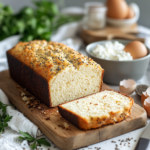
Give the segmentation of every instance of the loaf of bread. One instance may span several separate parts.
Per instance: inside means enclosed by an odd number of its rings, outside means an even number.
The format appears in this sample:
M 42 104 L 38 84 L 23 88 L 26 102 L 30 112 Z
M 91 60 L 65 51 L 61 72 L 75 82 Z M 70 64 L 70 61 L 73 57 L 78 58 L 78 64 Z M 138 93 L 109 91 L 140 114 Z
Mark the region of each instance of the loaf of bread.
M 131 110 L 133 103 L 134 102 L 132 98 L 124 94 L 122 94 L 118 92 L 106 90 L 104 91 L 81 98 L 58 106 L 59 111 L 62 117 L 69 121 L 73 124 L 80 129 L 84 130 L 101 127 L 101 126 L 109 124 L 113 124 L 119 122 L 123 120 L 131 114 Z
M 36 40 L 37 41 L 25 42 L 21 42 L 7 52 L 8 63 L 11 77 L 22 86 L 28 90 L 32 94 L 45 104 L 50 107 L 54 107 L 58 105 L 90 94 L 95 93 L 100 91 L 102 86 L 104 70 L 102 69 L 100 65 L 95 62 L 91 59 L 70 48 L 63 44 L 55 42 L 51 42 Z

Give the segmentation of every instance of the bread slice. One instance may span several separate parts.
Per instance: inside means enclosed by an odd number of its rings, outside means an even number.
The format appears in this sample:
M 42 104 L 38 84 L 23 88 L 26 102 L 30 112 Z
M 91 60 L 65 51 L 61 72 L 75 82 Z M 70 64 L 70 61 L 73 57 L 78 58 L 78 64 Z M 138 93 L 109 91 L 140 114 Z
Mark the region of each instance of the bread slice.
M 95 93 L 100 91 L 102 86 L 104 70 L 102 69 L 100 65 L 95 62 L 91 59 L 85 56 L 61 43 L 36 40 L 37 41 L 25 42 L 20 42 L 13 48 L 7 52 L 8 63 L 11 77 L 28 91 L 36 97 L 43 103 L 50 107 L 54 107 L 58 105 L 90 94 Z
M 95 94 L 72 101 L 58 106 L 59 111 L 62 117 L 63 117 L 80 129 L 86 130 L 89 129 L 101 127 L 101 126 L 109 124 L 113 124 L 119 122 L 123 120 L 131 114 L 131 109 L 134 102 L 132 98 L 124 94 L 114 91 L 105 90 L 105 91 L 100 92 Z

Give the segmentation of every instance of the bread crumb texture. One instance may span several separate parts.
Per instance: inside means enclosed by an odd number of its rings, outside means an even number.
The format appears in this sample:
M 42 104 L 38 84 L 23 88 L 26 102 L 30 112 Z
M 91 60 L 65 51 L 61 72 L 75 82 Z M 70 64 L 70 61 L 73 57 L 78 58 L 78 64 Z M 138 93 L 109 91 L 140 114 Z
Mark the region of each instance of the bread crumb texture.
M 98 64 L 91 59 L 86 56 L 85 56 L 61 43 L 53 42 L 52 41 L 48 42 L 44 40 L 34 40 L 36 41 L 26 42 L 22 42 L 18 43 L 15 47 L 8 52 L 10 54 L 21 62 L 29 67 L 42 77 L 47 80 L 49 86 L 51 101 L 53 107 L 57 105 L 77 98 L 94 93 L 99 92 L 101 88 L 102 83 L 102 79 L 104 71 L 99 64 Z
M 109 91 L 105 90 L 105 91 L 100 92 L 80 99 L 69 102 L 65 104 L 60 105 L 61 108 L 65 111 L 71 114 L 77 118 L 79 124 L 78 125 L 79 128 L 87 130 L 85 129 L 87 129 L 100 127 L 104 125 L 114 123 L 119 122 L 123 120 L 128 116 L 131 114 L 131 110 L 133 103 L 133 99 L 130 97 L 126 95 L 113 91 Z

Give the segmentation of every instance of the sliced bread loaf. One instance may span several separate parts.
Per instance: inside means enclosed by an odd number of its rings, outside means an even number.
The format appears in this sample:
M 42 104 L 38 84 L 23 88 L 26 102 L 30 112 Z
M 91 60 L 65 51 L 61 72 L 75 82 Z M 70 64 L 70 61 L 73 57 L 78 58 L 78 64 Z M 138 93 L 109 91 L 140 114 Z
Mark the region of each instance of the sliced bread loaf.
M 103 81 L 103 77 L 104 71 L 99 64 L 98 64 L 91 59 L 85 56 L 61 43 L 53 42 L 49 42 L 42 40 L 35 40 L 37 41 L 26 42 L 22 42 L 18 43 L 15 47 L 8 51 L 7 52 L 8 61 L 10 74 L 12 78 L 36 97 L 43 103 L 50 107 L 54 107 L 60 104 L 94 93 L 101 91 Z
M 72 101 L 58 106 L 59 111 L 62 117 L 63 117 L 68 120 L 77 127 L 84 130 L 101 127 L 101 126 L 109 124 L 113 124 L 117 122 L 119 122 L 123 120 L 131 114 L 131 109 L 134 102 L 132 98 L 126 95 L 122 94 L 118 92 L 105 90 L 105 91 L 100 92 L 95 94 Z

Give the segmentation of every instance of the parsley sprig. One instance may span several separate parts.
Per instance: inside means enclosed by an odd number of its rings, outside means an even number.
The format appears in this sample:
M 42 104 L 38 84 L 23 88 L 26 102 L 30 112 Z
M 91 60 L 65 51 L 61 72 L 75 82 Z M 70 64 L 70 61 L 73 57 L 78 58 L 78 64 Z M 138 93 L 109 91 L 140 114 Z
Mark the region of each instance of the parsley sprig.
M 33 144 L 30 144 L 30 148 L 32 149 L 36 149 L 38 144 L 38 146 L 44 145 L 47 146 L 51 146 L 50 143 L 45 139 L 47 138 L 44 138 L 36 139 L 29 134 L 30 133 L 20 131 L 18 132 L 24 136 L 25 137 L 19 136 L 19 138 L 23 140 L 27 140 L 29 142 Z
M 0 133 L 1 133 L 5 131 L 5 127 L 9 126 L 8 125 L 8 123 L 12 118 L 12 116 L 7 115 L 6 112 L 6 108 L 7 106 L 11 106 L 12 105 L 3 104 L 1 101 L 0 103 L 0 111 L 1 109 L 2 113 L 0 113 Z
M 45 139 L 47 138 L 44 138 L 36 139 L 29 134 L 30 133 L 20 131 L 18 132 L 24 136 L 24 137 L 19 136 L 20 139 L 25 140 L 26 140 L 31 143 L 31 142 L 34 144 L 30 144 L 30 148 L 32 149 L 36 149 L 38 144 L 38 146 L 44 145 L 47 146 L 51 146 L 50 143 Z M 5 127 L 9 126 L 8 125 L 8 123 L 12 118 L 12 116 L 7 115 L 6 112 L 6 107 L 11 106 L 13 105 L 2 104 L 4 103 L 0 102 L 0 111 L 1 109 L 0 118 L 0 133 L 1 133 L 5 131 Z
M 81 19 L 81 17 L 79 16 L 72 16 L 64 15 L 59 11 L 58 4 L 55 3 L 50 0 L 39 0 L 41 1 L 36 0 L 32 0 L 34 7 L 34 8 L 28 6 L 23 8 L 17 13 L 15 14 L 10 6 L 3 6 L 1 2 L 0 5 L 0 40 L 2 40 L 12 35 L 21 35 L 21 41 L 30 41 L 36 39 L 44 39 L 49 41 L 52 34 L 55 31 L 62 25 L 73 21 L 77 21 Z

